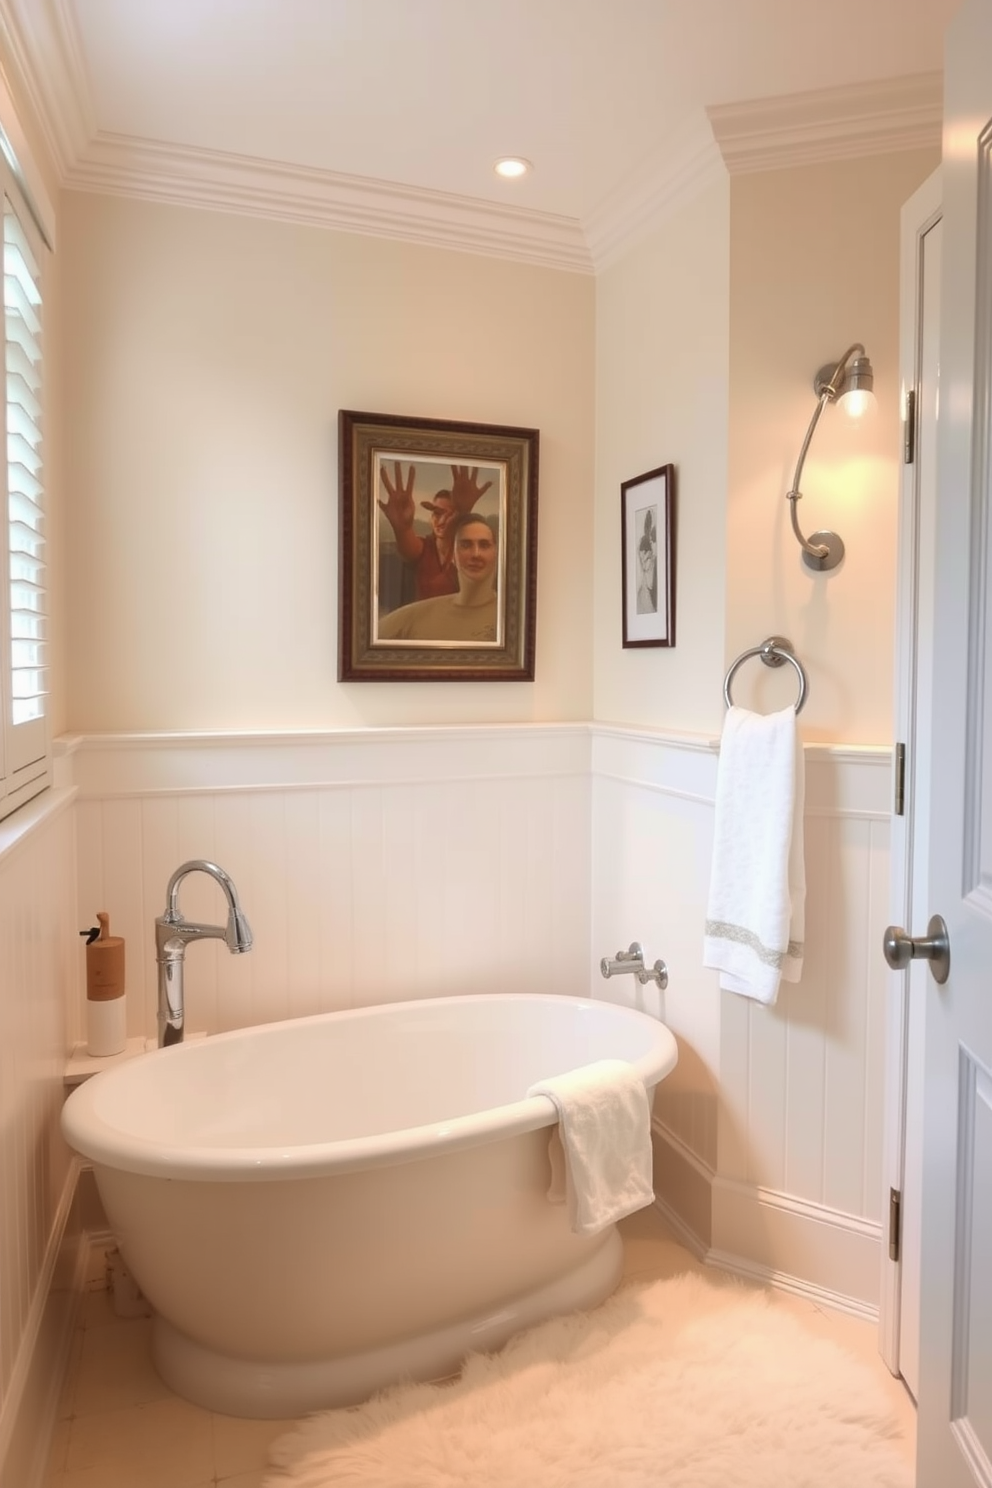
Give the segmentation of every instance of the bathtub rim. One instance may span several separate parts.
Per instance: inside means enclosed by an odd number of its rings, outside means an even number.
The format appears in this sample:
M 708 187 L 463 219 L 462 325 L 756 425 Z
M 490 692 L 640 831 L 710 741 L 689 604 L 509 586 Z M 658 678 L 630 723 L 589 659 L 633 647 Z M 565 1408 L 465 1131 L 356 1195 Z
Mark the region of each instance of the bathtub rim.
M 394 1130 L 373 1136 L 284 1147 L 187 1147 L 157 1142 L 126 1132 L 102 1119 L 97 1104 L 108 1081 L 135 1079 L 134 1071 L 143 1061 L 202 1057 L 211 1046 L 262 1037 L 286 1028 L 300 1029 L 312 1024 L 384 1016 L 400 1008 L 437 1008 L 458 1004 L 539 1002 L 585 1010 L 591 1007 L 627 1021 L 651 1024 L 655 1036 L 650 1051 L 630 1063 L 649 1091 L 674 1068 L 679 1056 L 674 1036 L 666 1024 L 644 1012 L 597 998 L 541 993 L 486 993 L 399 1001 L 333 1011 L 230 1030 L 204 1040 L 151 1051 L 126 1064 L 100 1072 L 72 1092 L 62 1109 L 62 1132 L 69 1145 L 95 1165 L 148 1177 L 199 1182 L 243 1183 L 310 1179 L 435 1158 L 494 1140 L 522 1135 L 555 1124 L 558 1114 L 549 1096 L 533 1096 L 442 1122 Z

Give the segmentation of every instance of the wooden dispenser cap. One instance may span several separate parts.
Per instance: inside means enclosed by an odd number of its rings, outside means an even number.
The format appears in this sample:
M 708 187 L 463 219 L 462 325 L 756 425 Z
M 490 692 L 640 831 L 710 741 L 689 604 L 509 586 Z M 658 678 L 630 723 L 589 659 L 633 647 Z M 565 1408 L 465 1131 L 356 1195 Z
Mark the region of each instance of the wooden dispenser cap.
M 86 946 L 87 999 L 91 1001 L 115 1000 L 125 994 L 125 942 L 123 938 L 109 935 L 109 913 L 99 911 L 97 918 L 100 928 L 100 937 Z

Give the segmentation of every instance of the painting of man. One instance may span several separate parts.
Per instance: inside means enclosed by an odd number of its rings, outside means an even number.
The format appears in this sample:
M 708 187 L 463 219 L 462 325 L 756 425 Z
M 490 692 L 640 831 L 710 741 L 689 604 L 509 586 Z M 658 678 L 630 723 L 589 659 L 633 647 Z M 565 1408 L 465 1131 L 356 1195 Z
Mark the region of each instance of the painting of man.
M 391 475 L 387 463 L 381 466 L 380 477 L 387 496 L 385 500 L 379 499 L 378 505 L 391 527 L 397 552 L 413 569 L 416 600 L 420 600 L 458 592 L 458 581 L 453 560 L 453 544 L 450 532 L 451 524 L 458 515 L 471 511 L 492 485 L 492 479 L 480 486 L 477 468 L 458 465 L 451 465 L 450 489 L 440 489 L 429 499 L 420 499 L 419 506 L 430 513 L 431 530 L 426 535 L 416 530 L 417 501 L 414 496 L 417 468 L 411 463 L 404 477 L 402 462 L 396 460 Z
M 533 681 L 535 668 L 539 431 L 527 428 L 342 410 L 338 422 L 340 510 L 339 681 L 435 682 Z
M 500 623 L 496 582 L 498 547 L 496 534 L 486 519 L 471 512 L 454 517 L 449 526 L 453 563 L 458 587 L 455 593 L 439 595 L 410 603 L 387 614 L 379 621 L 378 634 L 380 640 L 449 643 L 475 646 L 499 643 Z
M 477 561 L 485 545 L 490 589 L 486 602 L 491 613 L 484 644 L 495 642 L 498 578 L 502 556 L 501 541 L 505 472 L 499 467 L 448 463 L 426 454 L 408 461 L 402 455 L 377 462 L 373 516 L 375 541 L 374 622 L 377 643 L 389 640 L 435 640 L 439 643 L 470 645 L 478 643 L 479 622 L 470 627 L 468 611 L 478 608 L 468 596 L 473 592 L 469 563 Z M 459 564 L 455 535 L 464 517 L 481 517 L 485 532 L 477 532 L 471 556 L 462 538 L 464 564 Z M 413 623 L 406 610 L 443 599 L 458 601 L 432 609 L 430 622 L 417 610 L 418 635 L 400 635 L 392 618 L 404 611 L 401 624 Z M 418 633 L 428 622 L 433 629 L 430 637 Z M 436 617 L 448 615 L 443 624 Z

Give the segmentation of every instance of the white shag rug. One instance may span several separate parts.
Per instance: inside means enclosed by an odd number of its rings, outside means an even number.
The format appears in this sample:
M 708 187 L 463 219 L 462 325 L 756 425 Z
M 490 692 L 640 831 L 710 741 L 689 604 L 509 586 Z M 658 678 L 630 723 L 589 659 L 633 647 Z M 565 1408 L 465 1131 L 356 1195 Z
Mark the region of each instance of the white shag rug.
M 498 1354 L 471 1356 L 455 1383 L 395 1386 L 361 1406 L 312 1416 L 273 1445 L 266 1488 L 562 1488 L 912 1488 L 912 1469 L 880 1384 L 861 1363 L 831 1341 L 814 1336 L 763 1293 L 689 1274 L 668 1280 L 627 1285 L 595 1311 L 557 1318 L 518 1335 Z

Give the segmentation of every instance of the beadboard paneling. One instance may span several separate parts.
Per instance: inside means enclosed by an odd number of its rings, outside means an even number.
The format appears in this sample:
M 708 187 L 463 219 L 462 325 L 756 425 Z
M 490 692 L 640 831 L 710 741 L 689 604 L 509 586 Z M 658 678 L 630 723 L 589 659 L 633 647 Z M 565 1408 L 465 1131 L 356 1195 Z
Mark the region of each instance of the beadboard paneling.
M 43 1310 L 50 1256 L 59 1240 L 54 1232 L 71 1161 L 57 1134 L 66 1046 L 64 989 L 80 945 L 75 922 L 74 842 L 71 792 L 50 792 L 24 808 L 0 827 L 0 1463 L 5 1457 L 23 1391 L 35 1328 Z
M 175 736 L 78 740 L 68 750 L 80 790 L 78 892 L 86 915 L 105 907 L 128 943 L 129 1034 L 155 1031 L 154 927 L 170 872 L 187 857 L 210 856 L 233 873 L 255 933 L 255 949 L 237 959 L 213 942 L 197 946 L 187 960 L 187 1026 L 213 1030 L 387 999 L 526 986 L 582 992 L 641 1007 L 668 1022 L 680 1040 L 680 1066 L 657 1093 L 655 1114 L 688 1151 L 722 1177 L 873 1220 L 879 1213 L 883 976 L 876 949 L 887 906 L 889 752 L 815 747 L 807 750 L 808 948 L 802 981 L 768 1010 L 718 990 L 716 975 L 701 966 L 717 761 L 717 741 L 606 726 L 521 727 L 360 732 L 338 736 Z M 601 980 L 597 963 L 635 939 L 670 967 L 667 993 L 629 978 Z M 221 907 L 216 887 L 198 874 L 183 884 L 182 907 L 189 917 L 218 918 Z
M 784 987 L 772 1009 L 718 990 L 717 974 L 701 966 L 718 752 L 714 742 L 611 728 L 597 731 L 593 745 L 593 941 L 598 955 L 639 938 L 650 961 L 660 954 L 669 965 L 670 983 L 659 1008 L 680 1041 L 680 1066 L 656 1093 L 655 1117 L 680 1145 L 722 1180 L 794 1199 L 871 1222 L 879 1219 L 884 1065 L 884 967 L 879 948 L 887 916 L 890 756 L 887 750 L 815 747 L 806 750 L 807 941 L 802 980 Z M 637 1003 L 646 994 L 625 978 L 621 995 Z M 714 1236 L 714 1244 L 732 1251 L 728 1237 Z
M 151 1035 L 155 1025 L 154 923 L 172 870 L 188 857 L 214 857 L 234 874 L 257 938 L 251 954 L 233 958 L 215 942 L 195 947 L 187 964 L 188 1027 L 214 1030 L 389 999 L 471 991 L 530 989 L 586 993 L 637 1006 L 667 1020 L 680 1040 L 680 1065 L 659 1090 L 655 1105 L 661 1174 L 675 1152 L 692 1190 L 691 1222 L 710 1260 L 870 1310 L 878 1254 L 885 978 L 877 946 L 888 908 L 889 758 L 886 750 L 807 749 L 808 933 L 804 978 L 769 1010 L 724 993 L 701 961 L 717 761 L 716 741 L 607 727 L 522 725 L 474 729 L 358 731 L 335 736 L 192 736 L 61 741 L 57 779 L 80 789 L 53 791 L 0 830 L 0 1462 L 24 1393 L 71 1169 L 57 1132 L 66 1044 L 85 1035 L 83 957 L 77 931 L 105 907 L 128 944 L 128 1033 Z M 667 992 L 624 978 L 602 981 L 597 963 L 634 939 L 670 966 Z M 182 907 L 191 918 L 221 917 L 217 887 L 197 874 L 183 884 Z
M 487 991 L 539 990 L 586 994 L 591 983 L 588 728 L 547 729 L 523 725 L 518 729 L 402 730 L 287 740 L 284 751 L 270 738 L 201 738 L 74 741 L 69 750 L 79 793 L 78 893 L 88 915 L 108 908 L 114 930 L 127 938 L 128 1034 L 155 1033 L 154 918 L 164 910 L 167 880 L 181 861 L 198 856 L 215 860 L 233 876 L 255 935 L 252 953 L 234 958 L 216 941 L 193 947 L 186 962 L 187 1028 L 213 1031 L 321 1011 L 405 998 Z M 181 887 L 181 907 L 187 918 L 223 919 L 220 891 L 203 875 L 192 875 Z
M 794 1196 L 848 1214 L 878 1221 L 881 1201 L 881 1129 L 884 1083 L 884 966 L 879 949 L 888 911 L 888 821 L 835 815 L 808 819 L 806 848 L 808 896 L 806 954 L 801 982 L 783 985 L 777 1002 L 771 1010 L 728 993 L 722 993 L 721 1046 L 721 1086 L 728 1116 L 721 1135 L 719 1171 L 725 1177 Z
M 214 942 L 194 947 L 187 961 L 187 1026 L 207 1031 L 395 998 L 489 990 L 535 989 L 586 993 L 642 1008 L 669 1023 L 680 1042 L 680 1064 L 655 1095 L 656 1130 L 698 1174 L 697 1202 L 712 1174 L 709 1252 L 717 1262 L 802 1281 L 823 1233 L 850 1234 L 851 1261 L 834 1273 L 819 1260 L 811 1283 L 870 1308 L 865 1279 L 879 1243 L 884 975 L 877 949 L 887 910 L 889 751 L 818 746 L 806 749 L 807 949 L 803 978 L 768 1009 L 719 990 L 716 974 L 701 965 L 718 755 L 717 740 L 598 725 L 360 732 L 343 736 L 87 738 L 64 744 L 61 763 L 78 783 L 78 893 L 87 915 L 105 907 L 128 942 L 129 1033 L 153 1033 L 155 1013 L 153 928 L 171 871 L 187 857 L 213 857 L 233 874 L 255 932 L 255 950 L 237 959 Z M 598 962 L 636 939 L 670 968 L 667 992 L 625 977 L 602 981 Z M 219 919 L 223 907 L 216 886 L 198 875 L 183 885 L 182 908 L 192 918 Z M 776 1245 L 754 1249 L 766 1230 Z
M 670 985 L 661 993 L 652 982 L 642 988 L 632 975 L 597 981 L 593 994 L 640 1008 L 664 1019 L 679 1039 L 680 1063 L 655 1092 L 655 1114 L 704 1162 L 715 1168 L 717 1146 L 719 1054 L 719 999 L 710 973 L 701 968 L 702 930 L 712 842 L 712 803 L 695 793 L 707 784 L 699 777 L 701 763 L 706 766 L 710 792 L 715 778 L 715 758 L 655 744 L 656 759 L 644 759 L 644 740 L 636 740 L 633 767 L 648 765 L 632 781 L 614 773 L 593 775 L 593 940 L 597 960 L 640 940 L 648 965 L 660 958 L 667 964 Z M 611 766 L 621 767 L 614 737 L 608 741 Z M 678 781 L 677 764 L 687 765 L 684 781 Z

